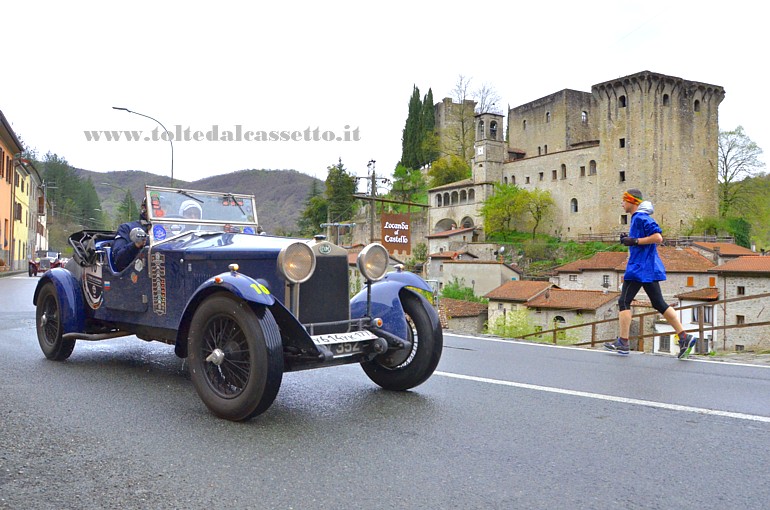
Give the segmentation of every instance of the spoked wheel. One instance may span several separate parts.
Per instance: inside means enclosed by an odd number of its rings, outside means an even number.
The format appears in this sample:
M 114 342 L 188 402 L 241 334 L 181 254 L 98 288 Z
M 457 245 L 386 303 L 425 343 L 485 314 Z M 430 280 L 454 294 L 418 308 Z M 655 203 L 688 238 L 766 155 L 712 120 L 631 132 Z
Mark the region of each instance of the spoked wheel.
M 60 361 L 67 359 L 71 354 L 75 345 L 75 340 L 66 340 L 62 338 L 63 332 L 60 303 L 54 284 L 49 282 L 43 286 L 38 297 L 36 312 L 36 325 L 38 340 L 41 348 L 46 357 L 51 360 Z
M 406 315 L 407 325 L 407 336 L 412 345 L 409 351 L 390 351 L 377 357 L 371 361 L 362 363 L 363 370 L 373 382 L 388 390 L 405 390 L 415 387 L 427 380 L 436 368 L 439 362 L 443 346 L 443 336 L 440 326 L 435 326 L 426 308 L 429 304 L 412 292 L 402 291 L 400 299 Z
M 282 380 L 283 368 L 283 355 L 279 329 L 270 311 L 265 308 L 255 311 L 244 301 L 228 294 L 208 298 L 198 309 L 192 319 L 189 338 L 189 367 L 193 384 L 204 404 L 217 416 L 234 421 L 246 420 L 267 410 L 277 395 Z

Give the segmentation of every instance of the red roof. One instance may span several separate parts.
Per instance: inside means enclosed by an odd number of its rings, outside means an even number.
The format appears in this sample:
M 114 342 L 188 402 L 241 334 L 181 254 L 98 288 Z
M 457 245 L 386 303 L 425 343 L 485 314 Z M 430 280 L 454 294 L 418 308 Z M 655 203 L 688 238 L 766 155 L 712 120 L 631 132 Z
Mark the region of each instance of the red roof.
M 698 289 L 678 294 L 674 296 L 682 300 L 715 301 L 719 299 L 719 290 L 714 287 L 708 287 L 706 288 Z
M 527 302 L 527 306 L 531 308 L 543 308 L 573 310 L 595 310 L 604 305 L 617 299 L 620 294 L 619 292 L 611 292 L 580 290 L 549 289 L 549 290 L 541 294 Z
M 555 268 L 554 271 L 558 273 L 569 272 L 581 272 L 585 270 L 600 270 L 605 269 L 619 271 L 623 270 L 626 261 L 628 257 L 628 252 L 624 251 L 620 252 L 598 252 L 589 258 L 571 262 L 562 266 Z
M 770 256 L 752 255 L 754 256 L 741 256 L 715 267 L 710 270 L 711 272 L 726 273 L 770 273 Z
M 443 309 L 449 318 L 466 317 L 470 317 L 477 316 L 488 310 L 488 306 L 483 303 L 465 301 L 448 298 L 441 298 L 438 305 Z
M 725 256 L 739 256 L 756 255 L 756 253 L 749 249 L 732 243 L 718 242 L 694 242 L 693 245 L 700 247 L 713 252 L 719 251 L 719 254 Z
M 509 281 L 488 293 L 483 297 L 493 300 L 520 302 L 525 302 L 554 285 L 549 282 L 525 280 L 527 281 Z
M 426 236 L 426 238 L 435 238 L 448 237 L 464 233 L 472 232 L 477 227 L 468 227 L 464 228 L 458 228 L 432 234 Z

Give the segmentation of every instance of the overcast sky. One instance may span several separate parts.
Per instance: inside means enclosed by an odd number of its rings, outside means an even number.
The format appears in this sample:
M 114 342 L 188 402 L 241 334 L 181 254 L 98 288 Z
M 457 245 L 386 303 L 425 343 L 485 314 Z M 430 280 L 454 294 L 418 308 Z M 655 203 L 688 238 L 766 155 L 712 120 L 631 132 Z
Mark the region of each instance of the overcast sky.
M 687 2 L 665 0 L 564 2 L 481 1 L 472 3 L 399 1 L 384 3 L 328 1 L 320 2 L 184 2 L 135 0 L 130 2 L 89 2 L 33 1 L 5 3 L 2 9 L 3 77 L 0 81 L 0 108 L 24 143 L 42 155 L 51 150 L 74 166 L 95 171 L 142 170 L 160 174 L 171 173 L 171 149 L 168 141 L 143 141 L 159 126 L 151 120 L 111 108 L 117 105 L 155 118 L 172 131 L 228 131 L 285 131 L 332 132 L 344 141 L 174 141 L 174 177 L 188 181 L 244 169 L 292 169 L 325 179 L 327 168 L 341 158 L 348 171 L 365 176 L 368 161 L 375 160 L 378 175 L 390 175 L 400 157 L 402 132 L 413 84 L 424 94 L 432 87 L 435 102 L 450 95 L 459 75 L 470 77 L 476 87 L 486 83 L 495 88 L 505 106 L 515 107 L 566 88 L 590 92 L 591 85 L 646 70 L 725 87 L 726 96 L 720 107 L 720 130 L 739 126 L 766 151 L 770 151 L 769 102 L 765 97 L 767 20 L 760 3 L 740 0 Z M 84 131 L 143 131 L 141 142 L 87 141 Z

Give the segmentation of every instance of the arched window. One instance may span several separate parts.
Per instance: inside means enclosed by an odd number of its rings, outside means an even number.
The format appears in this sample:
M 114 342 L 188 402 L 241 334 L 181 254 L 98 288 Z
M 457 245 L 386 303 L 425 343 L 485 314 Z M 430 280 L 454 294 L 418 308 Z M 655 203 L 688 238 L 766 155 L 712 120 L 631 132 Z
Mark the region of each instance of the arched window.
M 619 107 L 624 108 L 626 107 L 626 97 L 625 95 L 621 95 L 620 97 L 619 95 L 618 101 Z
M 663 97 L 663 106 L 669 106 L 670 102 L 670 99 L 668 94 L 664 94 Z
M 695 100 L 694 103 L 694 111 L 696 112 L 700 112 L 700 102 L 699 100 Z
M 490 124 L 490 138 L 494 140 L 498 139 L 497 138 L 497 122 L 495 121 L 491 121 Z
M 458 200 L 459 196 L 457 191 L 453 191 L 451 194 L 451 203 L 452 205 L 456 205 L 458 202 Z
M 526 120 L 523 120 L 522 125 L 522 130 L 526 130 L 527 122 Z
M 506 175 L 504 178 L 504 184 L 507 185 L 508 185 L 508 178 Z
M 546 123 L 549 123 L 551 119 L 551 115 L 550 112 L 546 112 Z
M 516 185 L 516 179 L 515 175 L 512 175 L 511 178 L 511 183 L 512 185 Z
M 475 191 L 474 189 L 470 189 L 468 192 L 468 198 L 469 202 L 474 202 L 475 200 Z
M 587 123 L 588 119 L 588 112 L 586 111 L 582 111 L 581 116 L 581 122 L 583 123 Z
M 539 145 L 538 147 L 538 154 L 539 156 L 542 155 L 542 149 Z
M 570 211 L 573 213 L 577 213 L 578 211 L 578 202 L 576 198 L 572 198 L 570 202 Z
M 477 138 L 479 139 L 483 139 L 484 137 L 484 121 L 482 120 L 480 120 L 478 124 L 478 134 Z
M 444 193 L 444 204 L 445 206 L 449 206 L 450 204 L 450 196 L 448 192 L 446 193 Z
M 436 205 L 437 207 L 441 207 L 442 205 L 442 196 L 441 194 L 437 194 L 436 197 Z
M 561 167 L 561 179 L 566 179 L 567 177 L 567 171 L 566 164 L 562 164 Z
M 595 175 L 597 172 L 596 162 L 595 160 L 591 160 L 589 163 L 589 175 Z
M 460 203 L 466 203 L 467 201 L 467 191 L 465 190 L 461 190 L 460 193 Z

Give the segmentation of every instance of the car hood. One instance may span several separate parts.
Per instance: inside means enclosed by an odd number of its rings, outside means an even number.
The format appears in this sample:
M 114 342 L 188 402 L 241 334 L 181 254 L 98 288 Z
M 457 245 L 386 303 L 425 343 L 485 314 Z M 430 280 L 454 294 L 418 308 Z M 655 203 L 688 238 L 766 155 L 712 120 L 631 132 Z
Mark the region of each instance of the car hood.
M 277 257 L 281 249 L 294 242 L 306 242 L 306 240 L 271 236 L 234 233 L 218 233 L 206 234 L 190 233 L 153 246 L 153 251 L 182 251 L 186 260 L 204 259 L 233 258 L 267 259 Z

